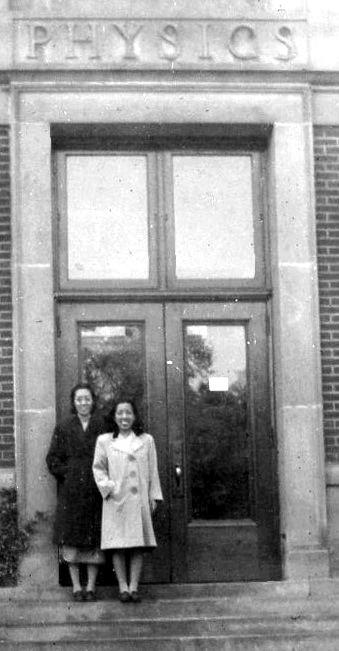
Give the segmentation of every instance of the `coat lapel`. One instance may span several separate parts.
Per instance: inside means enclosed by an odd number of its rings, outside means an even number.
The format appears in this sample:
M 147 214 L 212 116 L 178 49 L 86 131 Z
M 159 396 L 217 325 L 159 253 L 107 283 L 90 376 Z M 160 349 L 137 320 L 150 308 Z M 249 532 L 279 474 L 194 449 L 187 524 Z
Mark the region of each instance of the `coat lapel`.
M 136 436 L 134 433 L 134 437 L 132 445 L 132 449 L 133 453 L 134 453 L 142 447 L 144 446 L 145 442 L 144 438 L 140 437 L 142 436 Z
M 127 452 L 123 445 L 122 440 L 122 439 L 118 437 L 114 439 L 112 439 L 112 445 L 114 449 L 124 453 L 127 454 L 133 454 L 145 444 L 145 442 L 140 436 L 136 436 L 134 432 L 132 434 L 132 440 L 130 449 Z

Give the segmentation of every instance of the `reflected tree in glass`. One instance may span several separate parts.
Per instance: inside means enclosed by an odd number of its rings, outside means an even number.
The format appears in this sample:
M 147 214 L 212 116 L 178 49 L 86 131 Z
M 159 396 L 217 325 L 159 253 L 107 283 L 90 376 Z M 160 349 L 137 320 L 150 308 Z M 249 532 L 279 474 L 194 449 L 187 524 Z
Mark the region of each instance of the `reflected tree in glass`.
M 133 325 L 105 326 L 82 326 L 80 335 L 81 347 L 81 358 L 82 380 L 90 383 L 93 387 L 97 397 L 99 410 L 105 415 L 110 411 L 113 401 L 122 396 L 128 396 L 134 400 L 141 414 L 144 415 L 145 385 L 144 379 L 145 375 L 144 342 L 143 330 L 141 326 Z
M 191 507 L 191 519 L 202 519 L 244 518 L 249 516 L 249 441 L 247 425 L 247 395 L 245 374 L 241 370 L 236 381 L 232 382 L 227 391 L 210 391 L 208 382 L 213 368 L 213 349 L 201 335 L 186 333 L 185 341 L 186 401 L 186 426 L 190 463 Z

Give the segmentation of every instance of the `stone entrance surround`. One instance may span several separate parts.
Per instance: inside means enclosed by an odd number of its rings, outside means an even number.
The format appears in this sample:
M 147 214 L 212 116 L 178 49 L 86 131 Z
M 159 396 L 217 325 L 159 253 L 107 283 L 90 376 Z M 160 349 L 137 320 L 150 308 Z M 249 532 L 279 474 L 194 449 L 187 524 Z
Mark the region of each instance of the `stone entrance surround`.
M 312 122 L 308 88 L 301 85 L 279 84 L 269 86 L 212 82 L 180 82 L 162 81 L 157 82 L 57 83 L 13 83 L 12 92 L 13 277 L 16 398 L 15 402 L 17 473 L 21 512 L 24 518 L 31 518 L 38 510 L 51 516 L 55 506 L 55 484 L 45 465 L 45 457 L 55 420 L 55 343 L 53 291 L 54 275 L 53 264 L 52 216 L 51 126 L 62 123 L 83 124 L 127 122 L 206 123 L 270 125 L 272 129 L 268 153 L 270 244 L 273 293 L 272 306 L 273 314 L 272 341 L 274 364 L 274 396 L 277 426 L 281 532 L 283 553 L 283 579 L 300 579 L 328 575 L 328 554 L 325 546 L 326 516 L 317 281 L 313 177 Z M 38 565 L 57 576 L 57 561 L 55 551 L 50 543 L 50 525 L 46 525 L 46 540 L 37 551 Z

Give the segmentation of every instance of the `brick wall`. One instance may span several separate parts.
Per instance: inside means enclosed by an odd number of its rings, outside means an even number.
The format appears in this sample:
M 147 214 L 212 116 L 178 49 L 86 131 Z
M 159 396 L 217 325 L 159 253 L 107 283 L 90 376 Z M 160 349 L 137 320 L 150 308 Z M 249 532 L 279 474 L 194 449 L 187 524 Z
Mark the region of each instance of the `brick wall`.
M 9 127 L 0 125 L 0 468 L 14 466 L 13 399 L 12 338 L 12 315 L 10 262 L 11 250 L 10 215 L 10 180 L 9 157 Z
M 317 250 L 318 254 L 320 303 L 322 364 L 322 376 L 326 457 L 328 461 L 339 462 L 339 127 L 326 127 L 314 127 L 315 182 L 316 190 Z

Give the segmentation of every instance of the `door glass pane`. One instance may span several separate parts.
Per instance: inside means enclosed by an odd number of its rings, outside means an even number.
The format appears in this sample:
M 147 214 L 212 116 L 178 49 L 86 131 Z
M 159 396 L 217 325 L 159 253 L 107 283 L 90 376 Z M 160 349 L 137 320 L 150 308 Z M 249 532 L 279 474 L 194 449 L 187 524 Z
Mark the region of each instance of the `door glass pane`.
M 147 279 L 149 274 L 148 218 L 147 195 L 147 158 L 141 155 L 135 156 L 77 156 L 67 156 L 67 227 L 68 249 L 68 278 L 80 280 L 129 279 Z
M 108 413 L 114 400 L 121 395 L 127 395 L 134 399 L 141 413 L 145 416 L 146 393 L 145 374 L 146 365 L 145 360 L 144 327 L 140 324 L 126 323 L 124 324 L 106 324 L 102 325 L 96 324 L 81 325 L 79 329 L 81 381 L 90 383 L 94 388 L 98 401 L 98 408 L 104 413 Z
M 251 156 L 222 156 L 207 155 L 203 156 L 173 156 L 176 277 L 180 279 L 190 278 L 195 279 L 212 279 L 253 278 L 255 274 L 254 232 L 253 225 Z
M 191 500 L 191 519 L 209 519 L 244 518 L 249 516 L 249 440 L 247 422 L 247 395 L 246 342 L 245 327 L 241 325 L 204 325 L 192 324 L 186 326 L 184 335 L 185 357 L 185 400 Z

